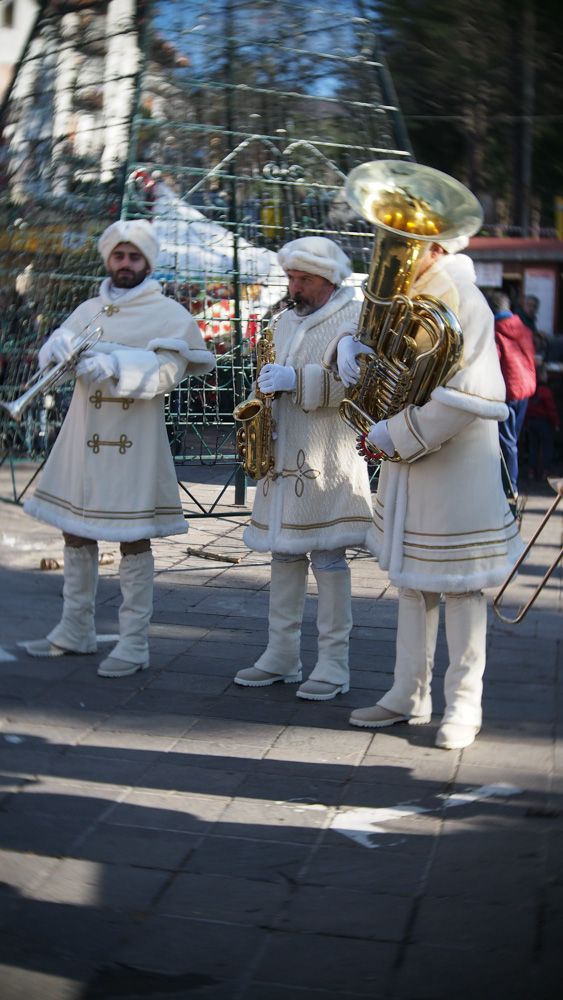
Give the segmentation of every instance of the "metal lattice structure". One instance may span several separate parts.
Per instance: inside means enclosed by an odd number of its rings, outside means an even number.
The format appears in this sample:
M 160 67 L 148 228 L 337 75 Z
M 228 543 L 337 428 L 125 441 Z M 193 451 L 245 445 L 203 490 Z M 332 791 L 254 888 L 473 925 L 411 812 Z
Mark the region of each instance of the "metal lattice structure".
M 0 311 L 2 368 L 0 398 L 15 399 L 36 363 L 38 346 L 81 300 L 95 293 L 104 271 L 95 246 L 100 232 L 115 218 L 147 217 L 154 223 L 162 244 L 155 276 L 194 316 L 219 361 L 214 375 L 184 381 L 167 401 L 170 444 L 177 463 L 235 461 L 232 407 L 245 396 L 253 378 L 254 347 L 262 325 L 283 297 L 287 286 L 275 254 L 282 244 L 300 235 L 321 234 L 336 239 L 352 258 L 356 272 L 365 272 L 371 256 L 372 231 L 348 208 L 341 189 L 346 176 L 358 163 L 382 157 L 412 157 L 378 43 L 377 27 L 360 0 L 291 3 L 262 0 L 89 0 L 52 0 L 44 3 L 2 111 L 0 158 Z M 20 424 L 0 416 L 2 457 L 44 457 L 69 406 L 69 387 L 34 400 Z

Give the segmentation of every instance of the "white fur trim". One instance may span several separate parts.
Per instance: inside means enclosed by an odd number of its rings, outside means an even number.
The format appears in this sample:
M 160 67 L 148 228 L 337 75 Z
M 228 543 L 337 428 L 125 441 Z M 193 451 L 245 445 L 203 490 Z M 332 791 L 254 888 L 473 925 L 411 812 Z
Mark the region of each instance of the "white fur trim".
M 177 338 L 156 338 L 147 343 L 147 350 L 152 351 L 165 350 L 179 353 L 188 363 L 188 372 L 185 374 L 198 375 L 203 375 L 208 373 L 214 369 L 216 365 L 216 360 L 213 354 L 205 349 L 193 349 L 184 341 Z
M 119 396 L 129 396 L 139 399 L 152 399 L 158 392 L 160 367 L 154 351 L 135 350 L 120 350 L 113 352 L 118 372 L 118 380 L 117 385 L 112 394 Z
M 439 402 L 472 413 L 481 418 L 503 421 L 508 418 L 508 408 L 503 401 L 476 396 L 448 386 L 439 386 L 432 392 L 431 397 Z

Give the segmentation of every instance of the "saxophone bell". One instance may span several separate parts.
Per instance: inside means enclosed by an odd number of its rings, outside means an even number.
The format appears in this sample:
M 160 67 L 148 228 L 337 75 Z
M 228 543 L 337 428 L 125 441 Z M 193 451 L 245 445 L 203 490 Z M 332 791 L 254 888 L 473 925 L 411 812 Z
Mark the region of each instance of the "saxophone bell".
M 259 375 L 265 365 L 275 363 L 274 333 L 276 325 L 286 309 L 283 309 L 270 321 L 257 346 L 257 357 L 255 379 L 255 398 L 238 403 L 233 412 L 233 418 L 243 426 L 238 428 L 236 435 L 237 452 L 245 473 L 250 478 L 256 481 L 265 478 L 274 466 L 273 436 L 275 425 L 271 411 L 271 405 L 274 394 L 262 392 L 258 386 Z

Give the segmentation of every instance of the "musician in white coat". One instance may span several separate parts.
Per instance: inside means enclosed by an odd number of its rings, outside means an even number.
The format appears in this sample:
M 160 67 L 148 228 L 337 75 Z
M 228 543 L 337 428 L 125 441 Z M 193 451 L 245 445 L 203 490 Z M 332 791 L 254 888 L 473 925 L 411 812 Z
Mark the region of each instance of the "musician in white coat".
M 458 749 L 471 745 L 482 723 L 482 680 L 486 659 L 487 601 L 482 589 L 500 584 L 522 550 L 518 528 L 503 491 L 499 453 L 498 422 L 506 418 L 505 389 L 495 345 L 493 315 L 475 283 L 475 274 L 471 258 L 454 253 L 468 241 L 461 239 L 442 244 L 433 243 L 423 259 L 409 295 L 428 293 L 444 301 L 459 318 L 463 332 L 463 352 L 459 368 L 446 385 L 436 388 L 423 406 L 409 406 L 396 415 L 374 424 L 368 435 L 369 444 L 389 457 L 400 457 L 401 462 L 383 462 L 372 525 L 366 543 L 399 591 L 399 614 L 393 687 L 374 706 L 353 711 L 349 722 L 360 727 L 377 728 L 405 721 L 415 725 L 431 721 L 431 684 L 441 596 L 445 596 L 445 623 L 450 662 L 445 675 L 445 712 L 436 737 L 436 745 L 445 749 Z M 360 374 L 354 357 L 363 347 L 349 336 L 338 341 L 338 369 L 347 386 L 354 383 Z
M 257 484 L 251 521 L 243 536 L 248 547 L 259 552 L 272 552 L 268 646 L 254 665 L 238 672 L 234 682 L 244 686 L 263 687 L 278 681 L 289 683 L 301 681 L 300 638 L 310 559 L 318 590 L 318 661 L 309 678 L 299 688 L 296 696 L 309 700 L 329 700 L 349 689 L 348 641 L 352 625 L 350 571 L 346 558 L 346 547 L 363 545 L 373 517 L 368 473 L 355 448 L 355 440 L 337 412 L 344 393 L 342 382 L 322 364 L 323 352 L 340 329 L 357 325 L 360 309 L 352 288 L 341 284 L 351 271 L 349 259 L 333 241 L 323 237 L 304 237 L 286 244 L 277 257 L 288 276 L 289 293 L 296 306 L 282 315 L 274 328 L 275 364 L 265 364 L 257 380 L 261 392 L 276 392 L 271 411 L 275 422 L 274 469 Z
M 215 357 L 206 350 L 199 327 L 185 308 L 163 295 L 160 284 L 149 276 L 156 262 L 158 242 L 149 222 L 132 220 L 109 225 L 99 240 L 99 250 L 109 273 L 96 296 L 79 305 L 61 328 L 54 331 L 39 352 L 40 368 L 72 357 L 77 333 L 100 326 L 103 332 L 100 341 L 79 360 L 70 408 L 33 496 L 24 505 L 25 512 L 62 529 L 64 538 L 64 578 L 62 619 L 44 639 L 27 642 L 27 652 L 34 656 L 58 656 L 68 653 L 92 653 L 97 650 L 94 613 L 98 566 L 98 540 L 119 541 L 122 555 L 119 569 L 122 603 L 119 612 L 119 641 L 97 670 L 104 677 L 126 676 L 149 666 L 148 631 L 152 610 L 154 562 L 149 539 L 187 532 L 164 421 L 164 396 L 187 374 L 203 375 L 215 367 Z

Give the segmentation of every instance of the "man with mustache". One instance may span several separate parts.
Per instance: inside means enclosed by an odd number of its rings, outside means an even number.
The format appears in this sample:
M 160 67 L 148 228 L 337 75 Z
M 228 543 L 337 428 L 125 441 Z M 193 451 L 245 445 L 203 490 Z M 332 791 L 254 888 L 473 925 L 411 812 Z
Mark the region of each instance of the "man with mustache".
M 45 638 L 25 644 L 31 656 L 53 657 L 71 653 L 93 653 L 97 650 L 94 613 L 98 566 L 98 540 L 120 542 L 121 560 L 119 569 L 122 603 L 119 612 L 119 642 L 98 667 L 98 674 L 105 677 L 126 676 L 149 666 L 148 631 L 152 610 L 154 562 L 149 539 L 187 532 L 164 421 L 164 396 L 188 374 L 202 375 L 214 369 L 215 357 L 206 350 L 198 325 L 185 308 L 163 295 L 160 284 L 149 276 L 155 266 L 159 245 L 152 226 L 146 220 L 118 221 L 107 228 L 99 240 L 99 249 L 108 272 L 97 296 L 79 305 L 62 327 L 54 331 L 39 352 L 39 368 L 71 358 L 79 332 L 101 326 L 103 335 L 94 348 L 81 356 L 76 371 L 77 378 L 70 408 L 33 497 L 24 503 L 25 512 L 62 529 L 64 538 L 63 618 Z
M 369 479 L 365 465 L 356 452 L 355 439 L 339 416 L 338 408 L 344 394 L 343 385 L 321 362 L 324 351 L 343 325 L 357 323 L 360 309 L 352 288 L 341 285 L 352 269 L 348 258 L 334 242 L 324 237 L 305 237 L 290 242 L 279 251 L 278 258 L 288 278 L 289 296 L 296 305 L 275 324 L 274 342 L 276 363 L 263 366 L 257 381 L 260 391 L 275 394 L 271 410 L 275 422 L 274 469 L 257 484 L 252 519 L 243 536 L 247 546 L 255 551 L 272 553 L 268 645 L 255 664 L 236 673 L 235 683 L 250 687 L 265 687 L 277 682 L 301 682 L 300 637 L 310 559 L 318 590 L 318 659 L 313 672 L 297 691 L 298 698 L 325 701 L 349 690 L 348 641 L 352 625 L 350 571 L 346 559 L 346 547 L 362 545 L 372 518 Z

